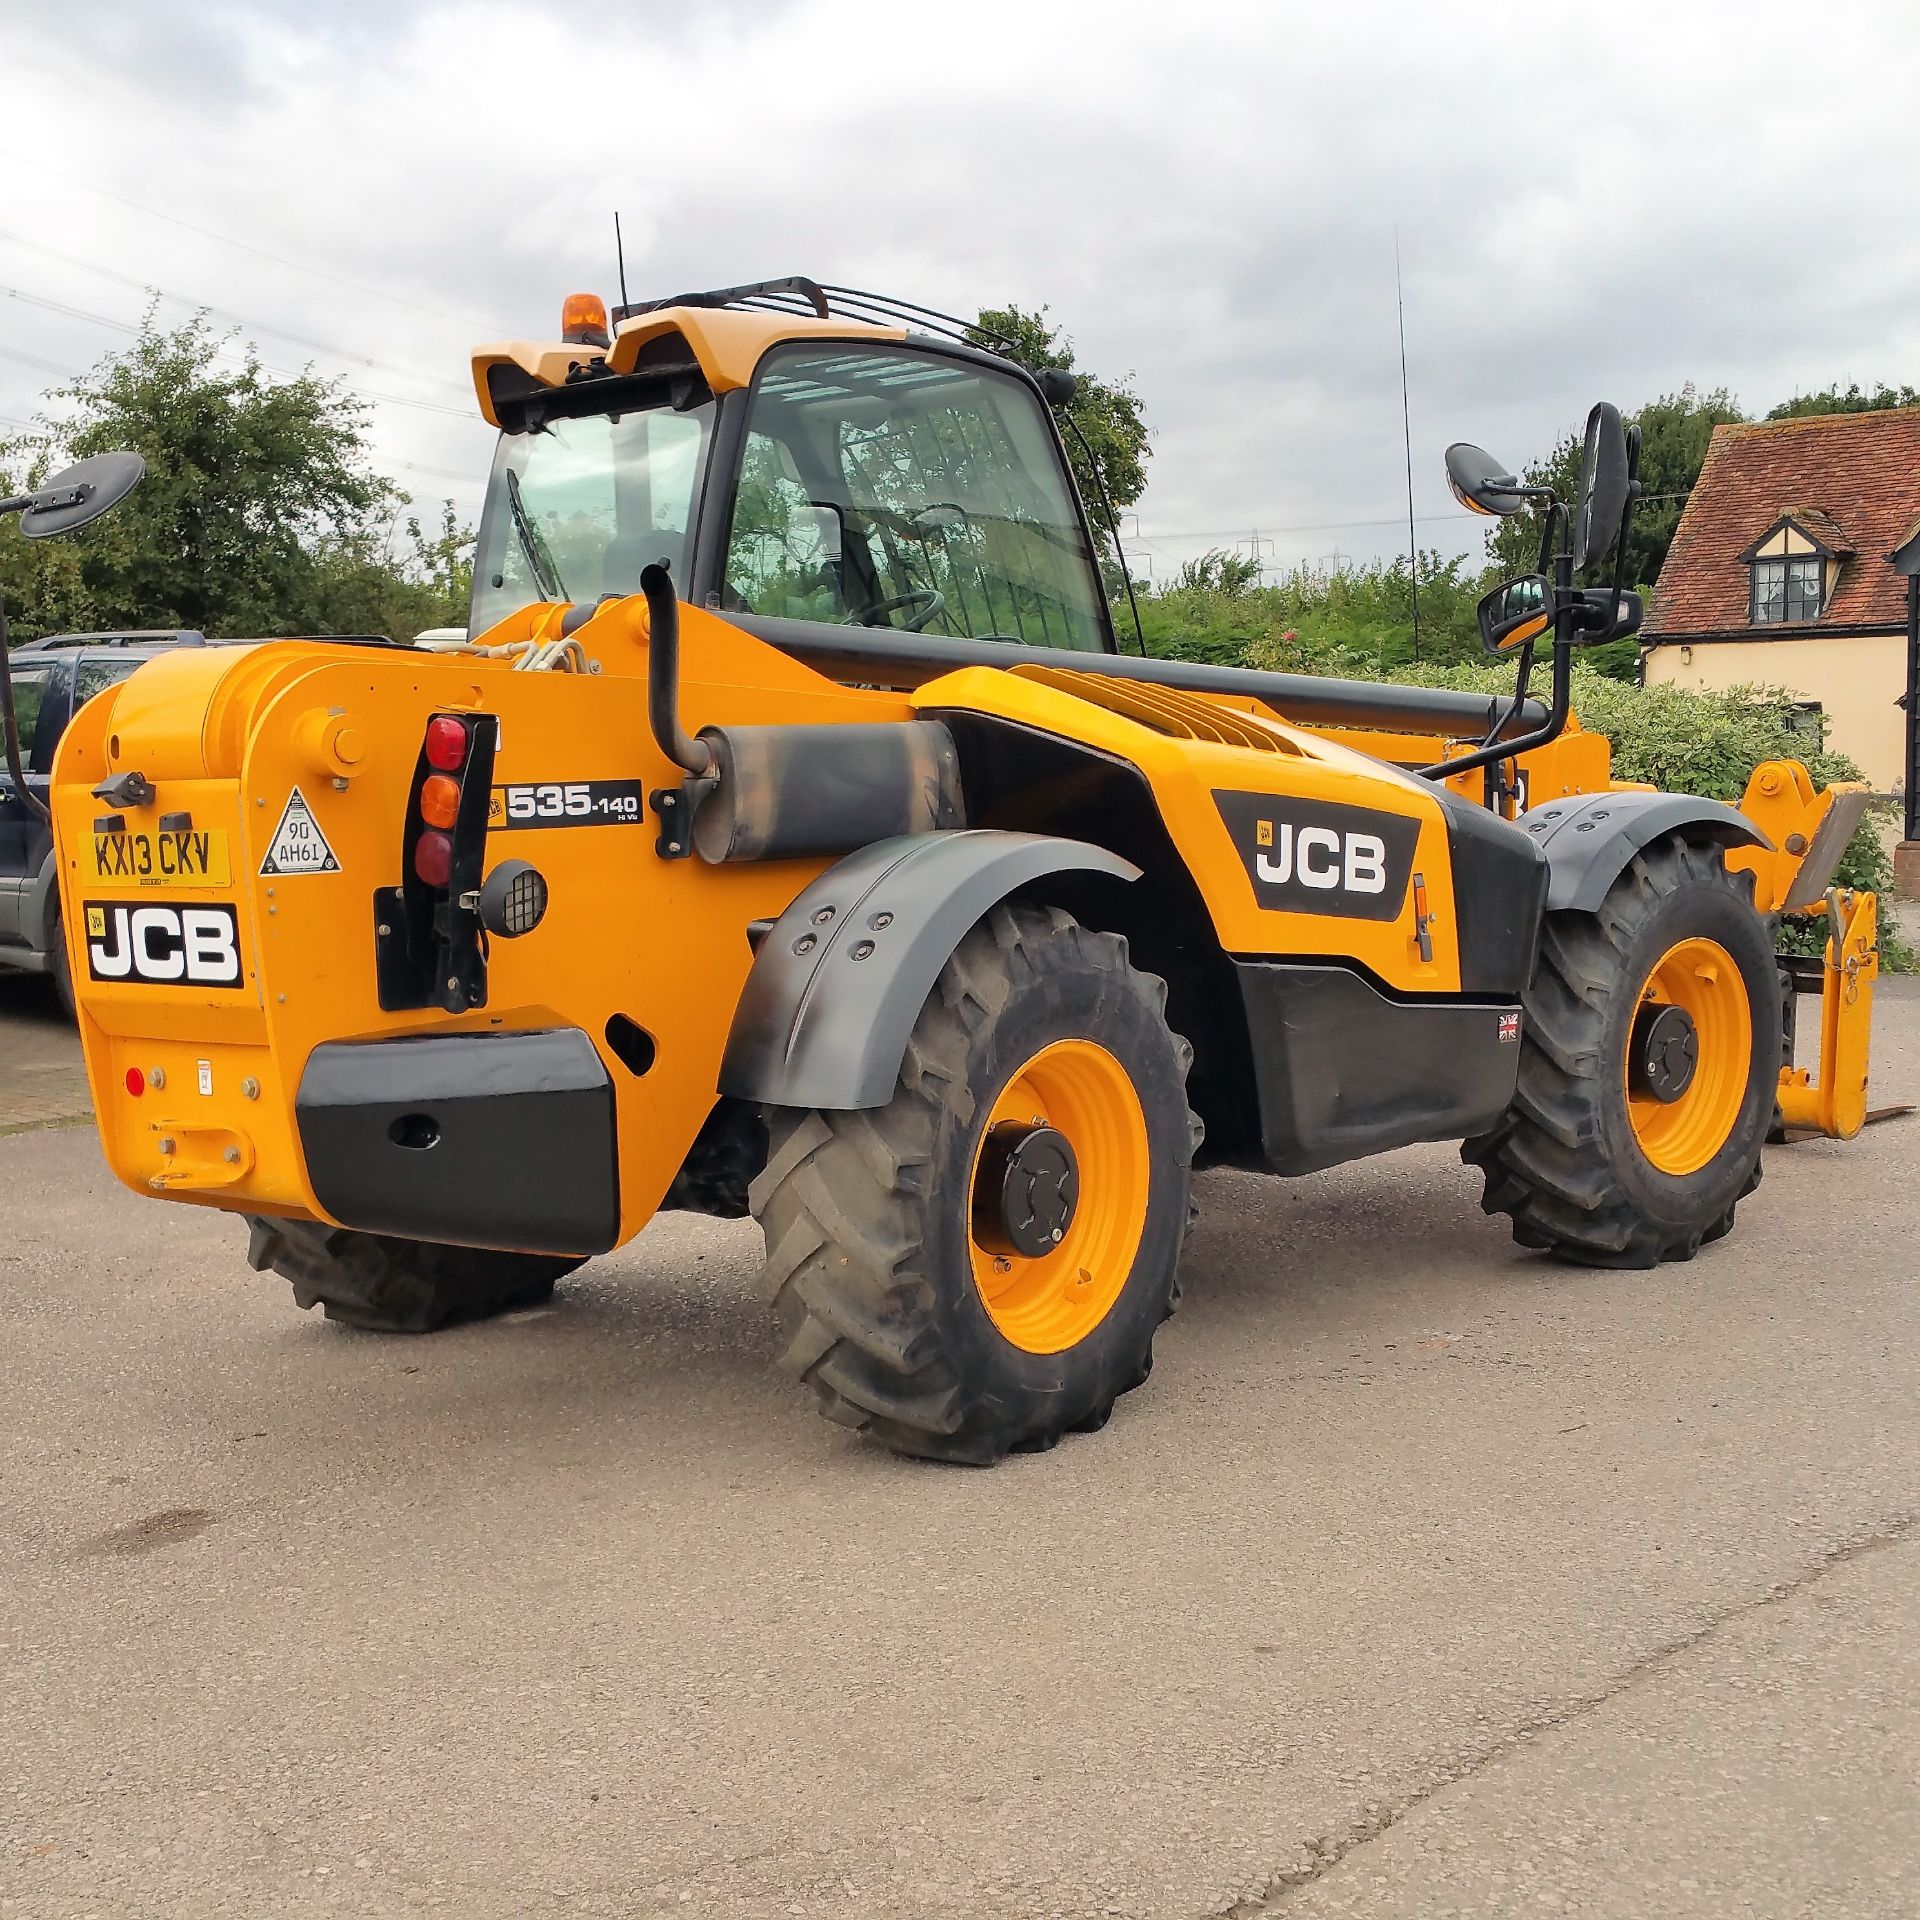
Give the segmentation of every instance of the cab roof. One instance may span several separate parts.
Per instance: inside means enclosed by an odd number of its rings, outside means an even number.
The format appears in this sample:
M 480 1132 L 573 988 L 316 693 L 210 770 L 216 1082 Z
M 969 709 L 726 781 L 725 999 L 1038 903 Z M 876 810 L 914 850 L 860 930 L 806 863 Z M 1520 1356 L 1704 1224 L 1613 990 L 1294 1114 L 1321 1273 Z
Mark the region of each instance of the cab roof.
M 748 386 L 763 355 L 774 345 L 793 340 L 903 340 L 908 329 L 849 317 L 692 305 L 671 305 L 643 311 L 617 322 L 607 349 L 574 343 L 515 340 L 483 346 L 472 355 L 473 378 L 481 415 L 492 425 L 501 427 L 498 404 L 523 397 L 535 387 L 558 388 L 596 378 L 626 376 L 684 355 L 673 351 L 676 343 L 690 356 L 715 394 Z

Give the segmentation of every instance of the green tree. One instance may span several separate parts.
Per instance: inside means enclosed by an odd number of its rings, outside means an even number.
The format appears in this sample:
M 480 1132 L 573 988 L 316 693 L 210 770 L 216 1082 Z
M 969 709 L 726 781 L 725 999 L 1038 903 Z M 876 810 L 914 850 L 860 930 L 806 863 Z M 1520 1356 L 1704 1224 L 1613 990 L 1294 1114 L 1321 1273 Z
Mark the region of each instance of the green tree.
M 1251 553 L 1238 553 L 1216 548 L 1182 564 L 1172 590 L 1183 592 L 1217 592 L 1229 598 L 1238 597 L 1259 584 L 1262 569 L 1260 561 Z
M 1690 381 L 1677 392 L 1649 401 L 1628 418 L 1642 435 L 1640 477 L 1645 494 L 1635 509 L 1627 547 L 1627 584 L 1647 587 L 1656 580 L 1684 505 L 1703 463 L 1714 426 L 1747 419 L 1725 387 L 1701 394 Z M 1502 577 L 1531 572 L 1537 564 L 1543 515 L 1537 507 L 1499 522 L 1487 535 L 1487 556 Z M 1582 435 L 1571 431 L 1544 460 L 1531 463 L 1522 475 L 1531 485 L 1551 485 L 1564 501 L 1575 498 Z M 1609 570 L 1596 568 L 1594 579 Z
M 475 548 L 475 531 L 460 521 L 451 501 L 445 501 L 437 530 L 429 536 L 417 516 L 409 516 L 406 527 L 412 554 L 412 575 L 436 598 L 439 614 L 431 624 L 466 625 L 470 606 Z
M 1850 382 L 1843 391 L 1837 384 L 1817 393 L 1797 396 L 1772 408 L 1765 417 L 1770 420 L 1838 413 L 1857 413 L 1920 406 L 1920 390 L 1904 384 L 1893 388 L 1878 382 L 1871 391 L 1865 391 L 1856 383 Z
M 1096 477 L 1116 513 L 1138 501 L 1146 486 L 1146 464 L 1151 452 L 1140 399 L 1128 380 L 1109 383 L 1076 368 L 1073 342 L 1046 321 L 1046 307 L 1033 314 L 1013 306 L 981 309 L 977 316 L 976 344 L 1004 354 L 1035 370 L 1050 368 L 1077 373 L 1077 389 L 1065 412 L 1071 425 L 1063 435 L 1074 477 L 1103 551 L 1111 539 L 1101 507 Z
M 449 513 L 438 538 L 415 537 L 416 579 L 390 553 L 402 498 L 371 468 L 366 441 L 366 405 L 338 383 L 310 374 L 290 380 L 269 379 L 249 349 L 239 367 L 221 363 L 229 342 L 200 317 L 166 332 L 149 317 L 135 344 L 47 396 L 59 411 L 42 429 L 0 449 L 0 483 L 37 480 L 73 459 L 126 446 L 144 456 L 148 476 L 124 504 L 70 541 L 29 548 L 11 525 L 0 531 L 0 576 L 19 636 L 79 627 L 187 627 L 236 636 L 325 631 L 411 632 L 450 618 L 464 539 Z

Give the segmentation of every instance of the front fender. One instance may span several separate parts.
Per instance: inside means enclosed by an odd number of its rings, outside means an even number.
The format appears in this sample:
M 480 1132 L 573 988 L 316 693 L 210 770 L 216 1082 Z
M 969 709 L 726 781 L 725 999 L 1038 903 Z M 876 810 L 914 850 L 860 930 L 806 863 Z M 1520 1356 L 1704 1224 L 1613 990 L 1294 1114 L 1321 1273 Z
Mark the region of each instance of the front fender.
M 1548 911 L 1595 911 L 1637 850 L 1671 833 L 1700 838 L 1728 847 L 1752 845 L 1768 849 L 1772 844 L 1743 814 L 1724 804 L 1691 796 L 1656 792 L 1611 792 L 1556 800 L 1521 814 L 1518 824 L 1538 842 L 1549 863 Z
M 803 1109 L 842 1110 L 882 1106 L 892 1097 L 911 1030 L 942 969 L 972 924 L 1014 891 L 1055 873 L 1090 872 L 1132 881 L 1140 869 L 1102 848 L 1063 838 L 996 829 L 910 834 L 876 842 L 825 870 L 786 910 L 761 942 L 732 1025 L 719 1076 L 719 1093 L 742 1100 Z

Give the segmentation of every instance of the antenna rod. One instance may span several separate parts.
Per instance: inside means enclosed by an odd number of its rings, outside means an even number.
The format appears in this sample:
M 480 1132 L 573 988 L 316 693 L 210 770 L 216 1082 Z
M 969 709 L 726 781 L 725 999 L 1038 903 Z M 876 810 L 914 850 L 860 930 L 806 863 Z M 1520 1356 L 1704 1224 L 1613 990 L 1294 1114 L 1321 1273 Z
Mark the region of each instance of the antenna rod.
M 1407 487 L 1413 659 L 1417 662 L 1420 657 L 1420 644 L 1417 577 L 1418 561 L 1415 531 L 1413 478 L 1404 307 L 1397 223 L 1393 235 L 1403 406 L 1403 429 L 1405 444 Z
M 620 296 L 620 304 L 624 307 L 629 304 L 624 264 L 624 257 L 620 213 L 616 208 L 613 215 Z

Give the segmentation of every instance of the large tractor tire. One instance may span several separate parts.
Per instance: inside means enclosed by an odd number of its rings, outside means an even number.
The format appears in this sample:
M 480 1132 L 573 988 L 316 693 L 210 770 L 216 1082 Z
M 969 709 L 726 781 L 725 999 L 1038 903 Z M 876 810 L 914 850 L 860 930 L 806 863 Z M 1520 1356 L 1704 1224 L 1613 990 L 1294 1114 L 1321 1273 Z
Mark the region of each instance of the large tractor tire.
M 319 1306 L 327 1319 L 368 1331 L 408 1334 L 427 1333 L 539 1303 L 550 1297 L 558 1279 L 585 1263 L 581 1259 L 419 1242 L 305 1222 L 248 1216 L 251 1233 L 247 1258 L 254 1271 L 274 1271 L 291 1281 L 296 1303 L 302 1310 Z
M 1172 1311 L 1199 1123 L 1185 1101 L 1191 1048 L 1166 1026 L 1164 982 L 1130 967 L 1126 943 L 1053 909 L 1002 904 L 971 930 L 941 974 L 914 1027 L 894 1095 L 885 1107 L 860 1111 L 775 1111 L 766 1166 L 750 1195 L 767 1242 L 767 1288 L 787 1341 L 781 1365 L 809 1386 L 825 1416 L 909 1455 L 982 1465 L 1105 1425 L 1116 1397 L 1148 1378 L 1155 1332 Z
M 68 1020 L 77 1019 L 77 1006 L 62 918 L 57 904 L 49 918 L 49 969 L 58 1003 Z
M 1517 1097 L 1497 1128 L 1462 1145 L 1462 1157 L 1485 1173 L 1484 1210 L 1509 1216 L 1517 1242 L 1581 1264 L 1639 1269 L 1691 1255 L 1731 1229 L 1736 1204 L 1759 1183 L 1762 1146 L 1774 1113 L 1781 1045 L 1780 985 L 1767 922 L 1753 909 L 1751 876 L 1729 874 L 1716 847 L 1665 839 L 1637 854 L 1596 911 L 1551 913 L 1527 996 Z

